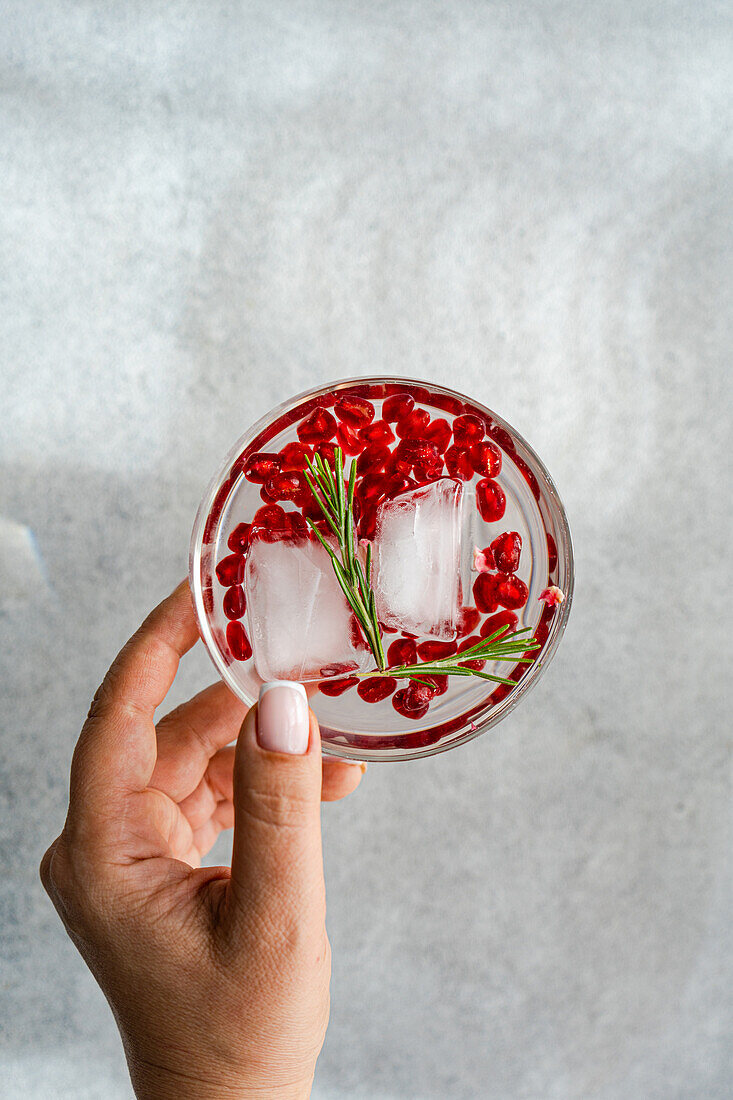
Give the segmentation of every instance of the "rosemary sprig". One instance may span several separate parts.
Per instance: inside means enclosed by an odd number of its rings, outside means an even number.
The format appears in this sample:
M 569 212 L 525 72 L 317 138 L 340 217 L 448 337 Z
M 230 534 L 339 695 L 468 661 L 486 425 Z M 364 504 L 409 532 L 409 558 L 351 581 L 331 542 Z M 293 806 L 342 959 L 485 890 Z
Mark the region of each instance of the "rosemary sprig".
M 464 662 L 474 660 L 531 663 L 534 658 L 524 656 L 525 652 L 540 648 L 535 639 L 522 637 L 529 628 L 502 635 L 502 627 L 472 647 L 447 657 L 426 662 L 387 668 L 376 607 L 375 595 L 371 585 L 371 545 L 367 543 L 364 567 L 356 553 L 353 514 L 357 459 L 351 461 L 347 488 L 344 483 L 343 451 L 336 446 L 333 471 L 317 451 L 312 461 L 307 457 L 304 473 L 307 483 L 338 543 L 338 555 L 310 518 L 308 524 L 330 556 L 337 580 L 363 631 L 376 661 L 377 669 L 355 675 L 365 678 L 381 675 L 387 670 L 390 676 L 424 681 L 424 677 L 434 675 L 472 676 L 512 686 L 516 682 L 465 666 Z
M 337 580 L 364 633 L 380 671 L 385 670 L 386 662 L 377 615 L 374 592 L 371 586 L 371 546 L 367 544 L 366 557 L 364 568 L 356 553 L 354 532 L 353 505 L 358 460 L 352 459 L 347 490 L 344 485 L 343 452 L 338 446 L 335 450 L 335 467 L 333 471 L 317 451 L 312 461 L 306 457 L 307 468 L 304 474 L 310 488 L 338 542 L 338 555 L 309 518 L 307 522 L 331 558 Z

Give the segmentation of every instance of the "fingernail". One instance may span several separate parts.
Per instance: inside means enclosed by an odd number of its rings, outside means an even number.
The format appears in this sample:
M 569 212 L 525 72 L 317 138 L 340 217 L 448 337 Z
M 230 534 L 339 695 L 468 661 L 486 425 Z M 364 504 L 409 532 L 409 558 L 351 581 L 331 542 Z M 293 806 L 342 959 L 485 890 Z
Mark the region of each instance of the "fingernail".
M 260 747 L 266 750 L 290 754 L 303 754 L 307 751 L 309 736 L 309 721 L 307 695 L 305 689 L 300 683 L 288 681 L 273 681 L 262 685 L 260 689 L 257 717 L 257 737 Z

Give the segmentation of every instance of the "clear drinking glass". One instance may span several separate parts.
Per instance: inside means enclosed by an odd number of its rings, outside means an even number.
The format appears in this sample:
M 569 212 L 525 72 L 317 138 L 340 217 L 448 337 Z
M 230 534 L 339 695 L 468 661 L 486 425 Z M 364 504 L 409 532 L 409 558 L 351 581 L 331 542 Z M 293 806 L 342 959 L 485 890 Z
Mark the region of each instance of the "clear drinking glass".
M 512 688 L 473 677 L 449 677 L 447 691 L 433 699 L 426 715 L 416 721 L 396 711 L 391 698 L 374 703 L 365 702 L 353 689 L 335 697 L 321 693 L 315 681 L 307 684 L 311 706 L 319 719 L 324 753 L 362 760 L 401 760 L 430 755 L 457 746 L 481 734 L 509 714 L 547 668 L 564 632 L 571 606 L 574 574 L 571 535 L 563 506 L 549 473 L 527 442 L 496 413 L 464 395 L 434 384 L 384 376 L 340 381 L 303 393 L 279 405 L 251 428 L 233 446 L 207 488 L 195 519 L 190 548 L 190 581 L 201 637 L 218 671 L 229 687 L 249 705 L 256 701 L 261 683 L 248 647 L 248 609 L 240 612 L 242 596 L 238 590 L 245 565 L 237 562 L 237 531 L 273 498 L 262 483 L 250 481 L 244 473 L 253 454 L 280 453 L 285 445 L 298 441 L 297 425 L 320 409 L 331 410 L 344 395 L 369 400 L 375 407 L 375 420 L 380 421 L 384 400 L 403 394 L 429 415 L 433 434 L 445 452 L 454 443 L 444 438 L 456 418 L 467 414 L 480 420 L 485 437 L 501 451 L 501 469 L 495 478 L 506 498 L 506 509 L 499 521 L 486 523 L 473 506 L 469 537 L 481 549 L 504 531 L 518 531 L 523 541 L 518 575 L 529 589 L 525 605 L 515 611 L 519 628 L 527 628 L 541 646 L 530 665 L 487 664 L 486 670 L 514 681 Z M 465 605 L 472 605 L 471 545 L 462 549 L 461 572 Z M 471 506 L 481 474 L 463 468 L 464 492 Z M 538 597 L 550 585 L 564 592 L 564 602 L 550 607 Z M 358 429 L 353 428 L 331 441 L 358 448 Z M 440 476 L 450 476 L 463 461 L 456 451 L 451 467 Z M 278 504 L 290 513 L 296 505 L 280 499 Z M 399 634 L 384 633 L 385 649 Z

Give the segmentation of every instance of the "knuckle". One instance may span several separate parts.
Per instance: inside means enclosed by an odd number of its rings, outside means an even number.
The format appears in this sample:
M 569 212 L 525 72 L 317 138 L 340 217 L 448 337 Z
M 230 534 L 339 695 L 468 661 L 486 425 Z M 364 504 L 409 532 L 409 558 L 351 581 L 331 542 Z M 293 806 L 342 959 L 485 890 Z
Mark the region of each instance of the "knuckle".
M 242 810 L 250 820 L 260 825 L 275 827 L 279 829 L 300 828 L 308 822 L 313 814 L 311 800 L 291 791 L 280 790 L 275 788 L 249 787 L 240 796 L 237 808 Z

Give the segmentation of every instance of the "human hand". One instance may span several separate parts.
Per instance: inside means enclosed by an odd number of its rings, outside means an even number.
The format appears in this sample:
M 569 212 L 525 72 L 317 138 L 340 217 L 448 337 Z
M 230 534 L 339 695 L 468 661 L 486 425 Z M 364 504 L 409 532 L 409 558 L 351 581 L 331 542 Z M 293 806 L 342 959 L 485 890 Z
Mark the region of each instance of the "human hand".
M 325 928 L 325 901 L 320 828 L 320 801 L 341 798 L 357 787 L 364 766 L 321 757 L 318 725 L 299 686 L 274 686 L 249 713 L 223 683 L 216 683 L 154 724 L 154 714 L 173 682 L 180 658 L 198 638 L 188 586 L 184 582 L 154 610 L 117 657 L 96 694 L 72 759 L 68 819 L 41 862 L 41 879 L 71 937 L 107 997 L 120 1030 L 135 1092 L 139 1098 L 307 1098 L 327 1025 L 329 1006 L 330 949 Z M 221 830 L 234 825 L 232 867 L 200 868 L 200 862 Z

